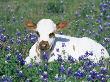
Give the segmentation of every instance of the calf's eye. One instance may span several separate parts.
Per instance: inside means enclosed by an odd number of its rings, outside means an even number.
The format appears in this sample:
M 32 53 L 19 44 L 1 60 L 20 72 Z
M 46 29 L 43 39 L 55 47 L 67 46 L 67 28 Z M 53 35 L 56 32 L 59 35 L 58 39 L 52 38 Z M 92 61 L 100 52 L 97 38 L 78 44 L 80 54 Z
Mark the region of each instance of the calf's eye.
M 38 31 L 36 33 L 39 38 L 40 36 L 40 35 Z
M 51 38 L 55 37 L 55 34 L 54 33 L 50 33 L 49 36 L 49 38 Z

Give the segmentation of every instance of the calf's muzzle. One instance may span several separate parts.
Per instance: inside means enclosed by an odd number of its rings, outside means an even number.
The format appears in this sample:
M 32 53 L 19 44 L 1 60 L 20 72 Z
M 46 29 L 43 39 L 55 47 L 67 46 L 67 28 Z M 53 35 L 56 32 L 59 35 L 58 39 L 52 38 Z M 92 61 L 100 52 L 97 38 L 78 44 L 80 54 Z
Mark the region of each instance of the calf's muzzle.
M 39 44 L 39 49 L 44 51 L 49 49 L 50 47 L 48 41 L 44 41 L 42 40 Z

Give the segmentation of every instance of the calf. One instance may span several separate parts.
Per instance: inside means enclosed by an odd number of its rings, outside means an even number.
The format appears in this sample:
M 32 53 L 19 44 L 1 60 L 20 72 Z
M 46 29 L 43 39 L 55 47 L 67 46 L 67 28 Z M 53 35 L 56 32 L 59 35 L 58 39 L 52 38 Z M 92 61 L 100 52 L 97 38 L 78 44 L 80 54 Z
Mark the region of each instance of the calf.
M 101 57 L 108 58 L 109 56 L 109 55 L 106 49 L 101 45 L 95 41 L 87 37 L 78 38 L 76 37 L 72 37 L 64 35 L 56 34 L 57 31 L 61 29 L 62 29 L 67 26 L 67 22 L 64 21 L 60 23 L 56 24 L 51 20 L 49 19 L 44 19 L 40 20 L 37 24 L 37 25 L 32 22 L 33 21 L 29 21 L 26 23 L 26 27 L 31 30 L 36 31 L 36 32 L 38 36 L 38 40 L 31 48 L 29 52 L 29 56 L 25 59 L 26 63 L 27 64 L 28 64 L 33 60 L 38 63 L 42 61 L 41 54 L 43 52 L 48 52 L 49 56 L 49 60 L 48 61 L 50 62 L 58 59 L 58 56 L 61 55 L 62 59 L 67 60 L 68 58 L 68 56 L 70 56 L 76 59 L 77 61 L 80 58 L 82 58 L 86 56 L 88 58 L 94 61 L 95 62 L 99 61 Z

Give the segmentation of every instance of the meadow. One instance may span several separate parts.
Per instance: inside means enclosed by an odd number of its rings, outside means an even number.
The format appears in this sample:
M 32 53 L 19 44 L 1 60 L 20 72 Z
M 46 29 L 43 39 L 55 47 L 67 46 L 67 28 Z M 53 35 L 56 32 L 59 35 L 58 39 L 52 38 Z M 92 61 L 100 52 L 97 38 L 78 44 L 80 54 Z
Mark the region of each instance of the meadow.
M 32 62 L 32 63 L 28 65 L 24 65 L 25 61 L 24 60 L 28 55 L 29 54 L 29 50 L 33 44 L 37 41 L 37 34 L 26 29 L 25 22 L 25 21 L 30 20 L 34 21 L 36 24 L 40 19 L 44 18 L 48 18 L 51 19 L 56 23 L 60 22 L 61 21 L 65 21 L 65 20 L 69 22 L 69 24 L 67 28 L 59 32 L 59 33 L 76 37 L 83 37 L 85 36 L 97 41 L 97 42 L 101 44 L 106 48 L 110 55 L 110 0 L 0 0 L 0 82 L 110 82 L 110 59 L 103 59 L 103 58 L 97 63 L 95 63 L 85 58 L 79 58 L 80 60 L 79 64 L 74 58 L 70 57 L 68 57 L 68 61 L 64 61 L 59 55 L 59 59 L 54 62 L 49 63 L 44 60 L 49 60 L 44 56 L 48 54 L 44 54 L 43 60 L 44 59 L 43 63 L 39 64 L 35 63 Z

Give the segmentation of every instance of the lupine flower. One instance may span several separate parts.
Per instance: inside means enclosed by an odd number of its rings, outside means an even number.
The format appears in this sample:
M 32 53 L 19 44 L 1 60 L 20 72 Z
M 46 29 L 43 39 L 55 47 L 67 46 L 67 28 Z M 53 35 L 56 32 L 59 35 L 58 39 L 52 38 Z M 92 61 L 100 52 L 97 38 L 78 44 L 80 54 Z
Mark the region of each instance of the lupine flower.
M 11 54 L 7 54 L 6 57 L 6 61 L 9 61 L 10 59 Z
M 46 78 L 44 79 L 48 78 L 48 74 L 45 70 L 44 72 L 43 74 L 43 78 Z
M 73 73 L 72 68 L 70 67 L 68 67 L 66 71 L 67 76 L 71 76 Z
M 23 70 L 16 69 L 16 72 L 19 77 L 23 77 L 24 75 L 22 71 Z
M 48 82 L 48 74 L 45 70 L 44 72 L 40 77 L 40 79 L 44 82 Z
M 100 26 L 98 27 L 100 32 L 104 31 L 103 30 L 103 26 L 102 25 L 98 25 Z
M 91 69 L 90 74 L 93 79 L 95 79 L 98 73 L 97 74 L 96 70 L 92 70 Z
M 57 60 L 60 64 L 63 60 L 62 58 L 61 55 L 58 55 L 58 58 Z
M 21 53 L 19 53 L 15 56 L 17 56 L 17 60 L 19 61 L 21 65 L 24 65 L 25 63 L 25 61 L 24 61 Z
M 1 82 L 12 82 L 12 78 L 9 76 L 7 76 L 3 75 L 1 80 L 0 81 Z
M 11 46 L 7 45 L 9 46 L 6 46 L 5 51 L 11 51 Z
M 91 75 L 88 75 L 87 78 L 88 81 L 94 81 L 94 80 Z
M 104 67 L 101 67 L 100 69 L 100 73 L 104 74 L 108 73 L 108 69 Z
M 49 54 L 47 52 L 43 52 L 41 56 L 42 59 L 47 62 L 49 58 Z
M 33 67 L 33 64 L 31 63 L 29 64 L 28 65 L 29 68 Z
M 2 26 L 0 26 L 1 27 L 0 30 L 0 34 L 5 32 L 7 30 Z
M 72 57 L 73 56 L 68 56 L 68 61 L 71 63 L 73 63 L 77 60 Z
M 46 70 L 48 70 L 48 65 L 46 63 L 44 66 L 44 70 L 48 71 Z
M 75 77 L 81 79 L 79 78 L 83 78 L 85 74 L 84 73 L 83 71 L 79 70 L 77 71 L 76 71 L 74 75 Z
M 16 35 L 19 36 L 21 35 L 21 32 L 17 30 Z
M 63 80 L 63 78 L 57 74 L 56 74 L 54 78 L 55 78 L 55 81 L 59 82 Z
M 14 42 L 14 38 L 11 38 L 9 41 L 10 44 L 13 44 Z
M 61 65 L 59 68 L 59 72 L 62 73 L 66 72 L 65 71 L 65 69 L 64 65 Z
M 18 37 L 16 41 L 17 43 L 19 46 L 22 42 L 20 37 L 19 38 Z
M 1 34 L 0 35 L 0 39 L 3 43 L 4 42 L 8 39 L 7 38 L 5 35 Z
M 30 33 L 29 38 L 31 43 L 35 43 L 37 40 L 38 39 L 36 34 L 32 33 Z
M 107 15 L 106 17 L 109 21 L 110 19 L 110 15 Z

